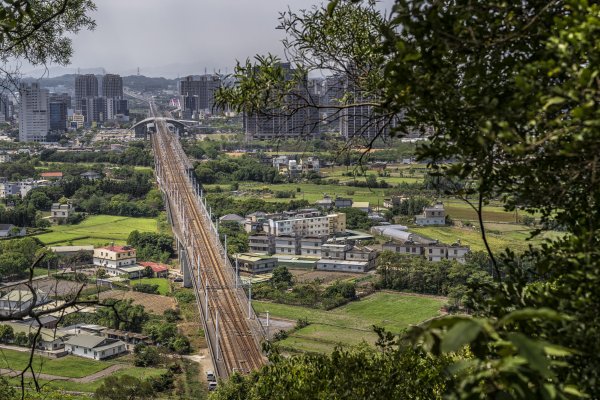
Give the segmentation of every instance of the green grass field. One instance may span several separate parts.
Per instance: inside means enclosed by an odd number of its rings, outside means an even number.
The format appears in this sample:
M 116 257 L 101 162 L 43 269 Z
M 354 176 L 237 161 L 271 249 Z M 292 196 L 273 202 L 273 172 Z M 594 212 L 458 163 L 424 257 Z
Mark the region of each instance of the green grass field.
M 67 356 L 60 358 L 52 359 L 36 355 L 34 357 L 33 369 L 37 373 L 44 373 L 59 376 L 77 378 L 86 376 L 100 371 L 114 364 L 114 362 L 106 361 L 99 361 L 73 356 Z M 4 349 L 0 349 L 0 368 L 8 368 L 20 371 L 27 365 L 30 353 Z
M 539 244 L 543 239 L 556 237 L 557 232 L 547 232 L 543 233 L 539 236 L 529 240 L 532 230 L 522 225 L 498 224 L 486 224 L 486 236 L 492 251 L 499 252 L 509 248 L 514 251 L 522 251 L 527 249 L 530 244 Z M 470 246 L 472 251 L 485 251 L 485 247 L 479 231 L 471 228 L 462 228 L 451 226 L 443 227 L 420 227 L 410 228 L 410 231 L 429 238 L 438 240 L 444 243 L 449 244 L 455 243 L 460 238 L 461 244 Z
M 329 311 L 319 310 L 302 307 L 257 301 L 253 302 L 254 307 L 257 312 L 262 313 L 269 311 L 271 316 L 294 320 L 302 318 L 308 320 L 310 325 L 291 334 L 290 337 L 280 342 L 283 347 L 291 350 L 315 352 L 329 352 L 337 345 L 347 346 L 359 343 L 363 340 L 372 344 L 376 341 L 376 336 L 372 329 L 373 325 L 381 326 L 394 333 L 399 333 L 412 324 L 418 323 L 432 317 L 439 315 L 439 311 L 444 302 L 440 299 L 396 293 L 379 292 L 360 300 Z
M 168 279 L 164 278 L 143 278 L 137 280 L 131 281 L 131 285 L 140 284 L 145 284 L 158 285 L 159 294 L 163 295 L 167 295 L 170 291 L 170 287 Z
M 99 379 L 93 382 L 86 383 L 82 382 L 76 382 L 60 380 L 51 380 L 38 379 L 39 385 L 52 389 L 79 392 L 85 392 L 92 393 L 103 383 L 104 379 Z M 166 372 L 166 369 L 154 368 L 131 367 L 127 367 L 112 373 L 111 376 L 118 377 L 124 375 L 128 375 L 143 379 L 150 379 L 158 376 Z M 14 382 L 15 386 L 20 385 L 20 379 L 13 378 L 8 381 Z M 31 382 L 32 384 L 32 379 L 25 379 L 26 383 Z
M 295 199 L 305 199 L 312 203 L 323 198 L 324 193 L 330 196 L 350 197 L 355 201 L 360 202 L 369 201 L 373 207 L 379 203 L 382 206 L 384 197 L 384 189 L 375 189 L 352 187 L 331 184 L 323 185 L 304 183 L 292 183 L 269 185 L 253 182 L 240 182 L 239 191 L 250 190 L 259 190 L 264 187 L 274 191 L 293 191 L 295 194 Z M 275 198 L 271 195 L 265 195 L 260 197 L 267 201 L 278 201 L 289 202 L 290 199 Z M 205 185 L 209 188 L 219 185 Z M 297 188 L 301 188 L 301 192 L 297 192 Z
M 141 232 L 157 232 L 157 220 L 154 218 L 141 218 L 125 217 L 104 215 L 88 216 L 82 223 L 75 225 L 59 225 L 51 227 L 52 232 L 40 234 L 35 236 L 46 245 L 90 245 L 99 246 L 109 244 L 114 241 L 117 244 L 125 244 L 127 237 L 133 230 L 137 230 Z
M 99 361 L 73 356 L 67 356 L 56 359 L 52 359 L 36 355 L 34 355 L 34 372 L 70 378 L 81 378 L 103 370 L 119 362 L 119 359 L 108 361 Z M 57 380 L 53 381 L 43 380 L 39 380 L 40 384 L 53 389 L 81 392 L 92 392 L 102 383 L 103 378 L 93 382 L 87 383 Z M 8 368 L 17 371 L 22 370 L 27 364 L 30 353 L 4 349 L 0 349 L 0 368 Z M 165 369 L 149 368 L 141 368 L 128 365 L 110 375 L 115 376 L 121 376 L 126 374 L 139 378 L 150 378 L 159 375 L 167 371 Z M 14 378 L 15 385 L 20 385 L 20 379 Z M 29 378 L 25 381 L 31 381 Z

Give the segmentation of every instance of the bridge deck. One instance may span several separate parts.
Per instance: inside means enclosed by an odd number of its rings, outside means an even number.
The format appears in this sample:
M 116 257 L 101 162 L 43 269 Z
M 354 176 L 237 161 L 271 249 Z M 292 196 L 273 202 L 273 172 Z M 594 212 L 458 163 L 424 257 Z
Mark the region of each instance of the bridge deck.
M 151 136 L 156 160 L 156 173 L 162 190 L 166 193 L 173 219 L 176 220 L 187 259 L 183 268 L 189 269 L 197 299 L 203 299 L 205 326 L 209 331 L 207 337 L 211 343 L 214 364 L 224 366 L 216 370 L 222 378 L 235 371 L 246 373 L 261 367 L 266 361 L 260 349 L 260 341 L 262 337 L 262 329 L 252 310 L 242 289 L 236 285 L 236 277 L 215 232 L 214 225 L 210 220 L 189 175 L 189 163 L 178 140 L 168 131 L 163 120 L 157 120 L 157 132 Z

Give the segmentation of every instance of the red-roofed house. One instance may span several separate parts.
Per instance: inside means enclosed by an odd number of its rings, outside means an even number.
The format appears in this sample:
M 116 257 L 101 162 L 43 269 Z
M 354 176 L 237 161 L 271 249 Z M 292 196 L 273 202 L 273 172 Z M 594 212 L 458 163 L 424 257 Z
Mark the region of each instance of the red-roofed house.
M 59 179 L 63 178 L 63 173 L 61 172 L 43 172 L 39 175 L 43 178 L 46 179 Z
M 168 273 L 169 269 L 168 266 L 160 263 L 150 262 L 139 262 L 139 265 L 146 268 L 146 267 L 150 267 L 151 268 L 153 273 L 153 277 L 160 278 L 164 278 L 168 277 Z
M 118 246 L 112 245 L 110 246 L 102 247 L 94 249 L 93 262 L 94 265 L 105 268 L 107 273 L 115 276 L 121 274 L 117 270 L 119 267 L 132 266 L 136 264 L 136 250 L 130 246 Z

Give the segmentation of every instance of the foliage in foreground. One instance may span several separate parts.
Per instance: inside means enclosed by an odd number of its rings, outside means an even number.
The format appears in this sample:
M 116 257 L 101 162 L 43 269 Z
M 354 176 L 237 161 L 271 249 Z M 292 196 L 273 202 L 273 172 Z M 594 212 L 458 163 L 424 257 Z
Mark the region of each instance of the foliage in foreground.
M 444 179 L 446 192 L 464 199 L 476 212 L 496 282 L 480 282 L 480 288 L 471 295 L 475 318 L 447 317 L 411 332 L 414 341 L 432 354 L 442 354 L 467 346 L 472 353 L 454 368 L 445 394 L 450 398 L 479 399 L 495 398 L 556 399 L 600 396 L 599 291 L 600 205 L 600 4 L 586 0 L 470 1 L 395 0 L 390 19 L 378 17 L 374 1 L 333 0 L 326 6 L 280 15 L 281 28 L 288 34 L 284 44 L 289 60 L 300 66 L 294 82 L 281 83 L 281 68 L 276 57 L 256 57 L 257 62 L 241 64 L 234 71 L 239 84 L 232 88 L 222 88 L 216 97 L 242 111 L 256 111 L 272 98 L 285 102 L 288 88 L 298 84 L 307 72 L 323 69 L 339 73 L 353 84 L 353 92 L 338 99 L 341 108 L 354 109 L 357 98 L 372 108 L 368 123 L 402 114 L 392 130 L 398 136 L 416 132 L 427 133 L 431 140 L 417 147 L 417 157 L 429 163 L 433 174 Z M 541 226 L 560 225 L 567 235 L 517 257 L 509 249 L 501 255 L 494 254 L 487 243 L 482 207 L 497 197 L 504 200 L 507 210 L 523 209 L 540 216 Z
M 270 358 L 272 362 L 261 370 L 245 377 L 235 375 L 217 390 L 212 399 L 220 400 L 257 400 L 283 398 L 292 400 L 319 399 L 405 399 L 410 398 L 433 399 L 439 398 L 444 390 L 447 380 L 444 370 L 450 360 L 446 357 L 437 358 L 426 355 L 423 351 L 414 348 L 387 345 L 376 351 L 365 344 L 351 350 L 337 349 L 330 355 L 304 355 L 285 358 L 276 354 Z

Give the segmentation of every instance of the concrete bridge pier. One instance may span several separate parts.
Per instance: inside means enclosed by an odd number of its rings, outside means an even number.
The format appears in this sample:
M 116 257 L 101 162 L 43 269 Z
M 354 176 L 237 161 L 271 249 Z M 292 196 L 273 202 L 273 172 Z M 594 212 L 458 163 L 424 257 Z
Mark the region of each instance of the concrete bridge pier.
M 190 262 L 187 252 L 184 247 L 180 242 L 178 246 L 179 248 L 179 253 L 180 265 L 181 271 L 183 275 L 183 286 L 186 288 L 191 288 L 193 285 L 193 281 L 192 283 L 193 276 L 190 270 Z

